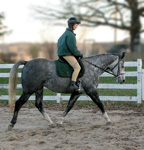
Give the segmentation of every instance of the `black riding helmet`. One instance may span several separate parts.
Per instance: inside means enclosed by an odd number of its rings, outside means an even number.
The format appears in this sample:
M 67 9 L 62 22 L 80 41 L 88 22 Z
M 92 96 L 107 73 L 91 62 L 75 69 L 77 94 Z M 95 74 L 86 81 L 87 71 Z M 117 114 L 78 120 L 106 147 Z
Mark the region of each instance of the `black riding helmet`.
M 73 17 L 70 17 L 67 22 L 70 29 L 71 27 L 72 31 L 73 29 L 74 24 L 80 24 L 80 22 L 77 18 Z

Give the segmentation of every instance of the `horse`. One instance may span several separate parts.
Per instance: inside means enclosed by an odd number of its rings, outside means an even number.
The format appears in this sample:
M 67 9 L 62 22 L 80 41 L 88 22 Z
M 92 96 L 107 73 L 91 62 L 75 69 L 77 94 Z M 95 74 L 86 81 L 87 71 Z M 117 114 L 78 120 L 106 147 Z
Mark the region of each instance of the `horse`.
M 26 61 L 22 60 L 15 63 L 11 69 L 10 73 L 9 82 L 9 105 L 12 110 L 13 108 L 13 101 L 16 97 L 17 73 L 19 65 L 24 65 L 22 72 L 21 79 L 22 89 L 22 93 L 18 100 L 15 102 L 15 106 L 13 116 L 8 128 L 10 131 L 16 123 L 19 111 L 23 104 L 27 102 L 30 96 L 35 93 L 36 98 L 35 105 L 46 120 L 51 124 L 53 124 L 53 122 L 49 116 L 45 111 L 43 107 L 43 91 L 44 87 L 55 92 L 60 93 L 70 93 L 71 95 L 66 108 L 60 119 L 59 123 L 62 124 L 64 120 L 64 118 L 72 108 L 79 97 L 82 93 L 86 93 L 98 107 L 101 111 L 105 118 L 107 123 L 111 122 L 107 113 L 104 108 L 104 106 L 99 97 L 97 90 L 99 78 L 105 71 L 113 75 L 118 83 L 122 84 L 125 80 L 124 63 L 124 58 L 125 54 L 124 51 L 121 55 L 115 54 L 107 54 L 109 53 L 99 54 L 87 57 L 83 57 L 81 60 L 85 68 L 85 72 L 83 76 L 79 79 L 79 83 L 80 91 L 70 91 L 69 85 L 71 78 L 65 78 L 57 76 L 55 60 L 50 60 L 42 58 L 32 59 L 34 60 Z

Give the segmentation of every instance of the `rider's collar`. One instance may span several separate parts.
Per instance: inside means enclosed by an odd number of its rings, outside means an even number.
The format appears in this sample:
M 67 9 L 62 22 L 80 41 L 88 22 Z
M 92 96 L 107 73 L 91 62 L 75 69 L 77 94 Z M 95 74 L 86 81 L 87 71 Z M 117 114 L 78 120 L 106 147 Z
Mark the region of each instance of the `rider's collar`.
M 74 31 L 70 28 L 67 28 L 68 30 L 73 32 Z
M 76 35 L 71 28 L 67 28 L 66 30 L 71 31 L 76 37 Z

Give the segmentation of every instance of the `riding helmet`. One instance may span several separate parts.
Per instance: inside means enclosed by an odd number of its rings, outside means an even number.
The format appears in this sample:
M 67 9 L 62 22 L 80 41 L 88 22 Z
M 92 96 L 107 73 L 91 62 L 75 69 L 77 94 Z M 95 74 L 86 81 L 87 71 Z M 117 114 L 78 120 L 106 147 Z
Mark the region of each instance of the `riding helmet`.
M 74 24 L 80 24 L 81 23 L 78 19 L 74 17 L 70 17 L 67 22 L 69 27 L 73 29 Z
M 80 21 L 76 18 L 74 17 L 70 17 L 67 22 L 69 23 L 67 24 L 74 24 L 72 23 L 80 24 Z

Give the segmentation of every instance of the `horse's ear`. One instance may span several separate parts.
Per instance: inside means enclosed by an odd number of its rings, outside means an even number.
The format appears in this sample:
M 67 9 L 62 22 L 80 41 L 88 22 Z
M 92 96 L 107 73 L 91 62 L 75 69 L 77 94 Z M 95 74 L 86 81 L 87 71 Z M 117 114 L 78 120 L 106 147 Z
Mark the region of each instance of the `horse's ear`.
M 121 60 L 122 59 L 125 57 L 125 53 L 127 52 L 122 52 L 120 56 Z

